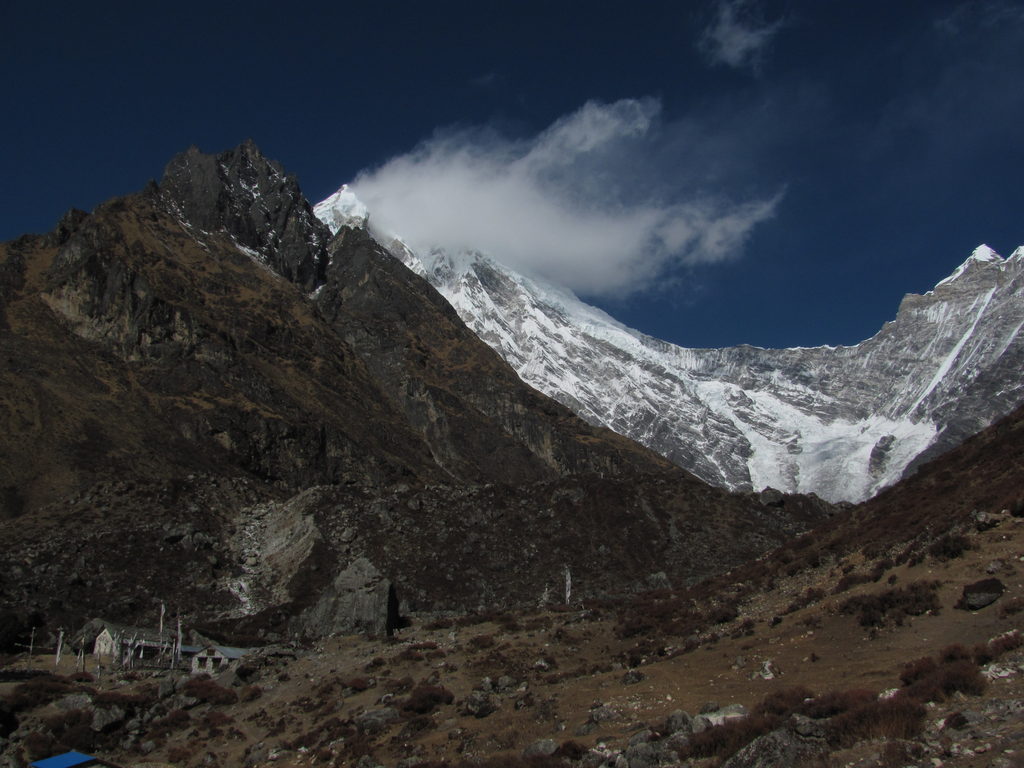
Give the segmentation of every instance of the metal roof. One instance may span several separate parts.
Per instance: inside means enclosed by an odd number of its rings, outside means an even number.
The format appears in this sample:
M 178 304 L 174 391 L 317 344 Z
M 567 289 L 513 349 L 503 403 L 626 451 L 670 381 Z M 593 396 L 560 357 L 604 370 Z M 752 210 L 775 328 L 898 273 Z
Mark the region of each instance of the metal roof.
M 79 752 L 72 751 L 63 754 L 36 761 L 29 764 L 34 768 L 70 768 L 74 766 L 82 766 L 95 765 L 99 759 Z
M 218 645 L 211 645 L 205 647 L 204 652 L 210 649 L 214 649 L 221 655 L 232 660 L 240 658 L 246 654 L 251 652 L 251 649 L 247 648 L 240 648 Z

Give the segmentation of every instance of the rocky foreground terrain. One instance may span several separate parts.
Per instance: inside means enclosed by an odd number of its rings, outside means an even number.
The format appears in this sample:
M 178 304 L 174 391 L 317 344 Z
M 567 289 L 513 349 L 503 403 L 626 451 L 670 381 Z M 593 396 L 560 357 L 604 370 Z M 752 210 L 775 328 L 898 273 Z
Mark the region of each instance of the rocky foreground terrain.
M 3 756 L 8 766 L 70 747 L 99 754 L 125 765 L 431 766 L 452 765 L 650 768 L 657 766 L 1020 766 L 1024 761 L 1024 496 L 1021 492 L 1024 413 L 1019 412 L 876 500 L 846 512 L 766 556 L 689 590 L 658 589 L 628 599 L 565 601 L 540 609 L 455 615 L 413 622 L 393 637 L 334 636 L 306 646 L 268 648 L 214 679 L 145 670 L 97 672 L 90 658 L 82 675 L 68 655 L 55 671 L 52 656 L 7 658 L 4 671 L 32 668 L 60 674 L 0 685 Z

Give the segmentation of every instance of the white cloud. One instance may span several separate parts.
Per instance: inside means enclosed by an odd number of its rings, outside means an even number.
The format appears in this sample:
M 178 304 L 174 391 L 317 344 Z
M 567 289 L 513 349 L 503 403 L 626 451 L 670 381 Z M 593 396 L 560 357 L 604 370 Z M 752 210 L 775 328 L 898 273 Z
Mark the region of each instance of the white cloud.
M 584 295 L 620 297 L 648 288 L 674 266 L 712 263 L 739 256 L 754 226 L 772 216 L 780 196 L 736 203 L 717 191 L 691 188 L 686 168 L 672 166 L 673 127 L 661 125 L 658 101 L 628 99 L 609 104 L 590 102 L 532 138 L 514 140 L 483 128 L 439 133 L 410 152 L 360 174 L 351 186 L 371 212 L 371 226 L 388 235 L 399 235 L 414 248 L 477 249 L 519 271 L 536 274 Z
M 748 67 L 757 70 L 766 48 L 783 26 L 783 20 L 778 20 L 770 24 L 766 23 L 758 11 L 755 0 L 718 0 L 714 21 L 705 30 L 699 43 L 701 49 L 712 63 L 727 65 L 737 69 Z

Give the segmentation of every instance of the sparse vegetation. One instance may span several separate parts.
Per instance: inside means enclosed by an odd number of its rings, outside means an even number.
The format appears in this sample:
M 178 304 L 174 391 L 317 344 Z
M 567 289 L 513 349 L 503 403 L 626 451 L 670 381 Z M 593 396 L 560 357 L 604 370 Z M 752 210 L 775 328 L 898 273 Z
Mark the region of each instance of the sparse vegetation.
M 213 680 L 196 677 L 188 680 L 183 687 L 182 691 L 185 695 L 199 700 L 206 703 L 217 705 L 228 705 L 236 703 L 239 696 L 233 691 L 220 685 Z
M 779 723 L 779 718 L 760 715 L 753 715 L 748 717 L 727 722 L 693 735 L 686 751 L 686 757 L 704 758 L 708 757 L 727 758 L 760 736 L 774 729 Z
M 900 626 L 906 616 L 918 616 L 930 611 L 934 612 L 941 609 L 935 593 L 939 586 L 938 582 L 917 581 L 905 586 L 874 593 L 852 597 L 840 604 L 839 611 L 846 614 L 856 614 L 860 625 L 866 627 L 880 627 L 891 621 Z
M 31 679 L 19 684 L 15 687 L 12 693 L 4 697 L 11 712 L 16 712 L 42 706 L 69 694 L 82 690 L 79 686 L 71 682 L 66 678 L 54 675 L 47 675 Z
M 937 559 L 944 562 L 961 557 L 964 553 L 972 547 L 967 537 L 961 534 L 946 534 L 935 541 L 928 549 L 928 554 Z
M 409 712 L 419 714 L 428 714 L 439 706 L 451 704 L 454 700 L 454 696 L 451 691 L 441 686 L 422 684 L 413 689 L 406 700 L 401 703 L 400 708 L 403 712 Z
M 828 739 L 833 746 L 848 747 L 862 740 L 875 738 L 898 739 L 911 739 L 921 732 L 926 711 L 925 707 L 913 700 L 901 697 L 886 700 L 875 700 L 852 708 L 832 718 L 827 729 Z
M 1020 597 L 1016 597 L 1007 601 L 1000 606 L 1000 618 L 1006 618 L 1024 611 L 1024 598 Z
M 980 695 L 984 690 L 986 684 L 975 661 L 971 652 L 961 645 L 955 645 L 946 647 L 940 652 L 938 660 L 927 657 L 908 663 L 901 672 L 900 678 L 905 687 L 899 692 L 902 698 L 922 703 L 945 701 L 950 696 L 958 692 L 970 695 Z

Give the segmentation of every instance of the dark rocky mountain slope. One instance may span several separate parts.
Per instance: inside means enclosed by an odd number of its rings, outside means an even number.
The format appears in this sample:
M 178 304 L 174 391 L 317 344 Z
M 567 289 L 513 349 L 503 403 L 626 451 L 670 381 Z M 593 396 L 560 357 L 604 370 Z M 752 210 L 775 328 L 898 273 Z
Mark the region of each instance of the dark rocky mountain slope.
M 75 625 L 90 615 L 137 622 L 153 619 L 162 601 L 190 622 L 274 635 L 316 635 L 360 629 L 382 631 L 408 611 L 435 612 L 558 601 L 570 580 L 575 595 L 601 595 L 692 581 L 767 550 L 821 517 L 825 504 L 799 497 L 761 500 L 714 489 L 625 438 L 587 424 L 528 386 L 462 323 L 443 298 L 360 231 L 344 229 L 334 237 L 314 217 L 296 182 L 249 143 L 213 157 L 192 149 L 172 160 L 161 183 L 102 205 L 90 215 L 73 210 L 46 236 L 26 236 L 0 246 L 0 599 L 10 627 Z

